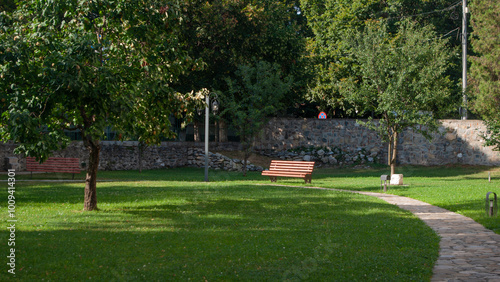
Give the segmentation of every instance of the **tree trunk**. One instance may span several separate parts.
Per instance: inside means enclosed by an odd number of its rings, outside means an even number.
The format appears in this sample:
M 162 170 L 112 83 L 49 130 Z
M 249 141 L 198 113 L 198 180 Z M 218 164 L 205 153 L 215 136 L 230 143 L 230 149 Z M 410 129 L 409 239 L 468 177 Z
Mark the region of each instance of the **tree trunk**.
M 143 152 L 144 144 L 143 142 L 139 142 L 138 147 L 139 158 L 138 162 L 139 166 L 139 173 L 142 173 L 142 168 Z
M 243 164 L 243 169 L 242 167 L 243 176 L 247 177 L 246 176 L 247 169 L 247 165 L 249 142 L 247 142 L 245 134 L 240 135 L 243 152 L 243 159 L 244 157 Z
M 98 140 L 92 140 L 88 137 L 83 139 L 86 146 L 89 151 L 89 164 L 87 168 L 86 178 L 85 181 L 84 210 L 87 211 L 98 210 L 97 205 L 96 184 L 100 150 L 101 148 Z
M 391 137 L 388 143 L 387 160 L 387 165 L 391 166 L 392 154 L 392 139 Z
M 221 119 L 219 122 L 219 142 L 226 142 L 228 141 L 227 130 L 227 126 L 225 121 Z
M 218 144 L 220 135 L 219 134 L 219 123 L 216 119 L 215 124 L 215 143 Z
M 387 131 L 389 136 L 388 148 L 388 166 L 389 164 L 391 170 L 390 174 L 392 175 L 395 174 L 396 163 L 397 151 L 398 134 L 396 130 L 395 129 L 391 129 Z
M 247 144 L 244 149 L 244 155 L 243 172 L 243 176 L 246 177 L 247 171 L 247 166 L 249 155 L 249 150 Z
M 391 176 L 395 174 L 396 160 L 397 153 L 397 149 L 398 135 L 396 131 L 393 133 L 392 144 L 392 154 L 390 163 L 391 169 Z
M 193 126 L 194 136 L 194 142 L 201 142 L 199 128 L 199 124 L 198 122 L 194 122 Z

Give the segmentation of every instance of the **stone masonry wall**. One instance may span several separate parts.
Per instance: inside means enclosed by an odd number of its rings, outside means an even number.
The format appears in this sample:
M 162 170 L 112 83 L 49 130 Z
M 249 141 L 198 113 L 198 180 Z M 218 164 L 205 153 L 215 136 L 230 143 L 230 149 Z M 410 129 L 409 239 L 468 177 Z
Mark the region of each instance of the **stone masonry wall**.
M 244 160 L 234 159 L 225 156 L 218 153 L 209 153 L 209 167 L 216 170 L 235 171 L 241 171 L 244 166 Z M 188 155 L 187 166 L 200 168 L 205 167 L 205 153 L 204 149 L 200 148 L 188 148 Z M 252 163 L 247 162 L 247 171 L 261 171 L 264 169 L 262 167 L 251 164 Z
M 198 142 L 163 142 L 158 146 L 148 146 L 143 149 L 142 158 L 142 169 L 156 169 L 173 167 L 192 166 L 196 166 L 197 163 L 187 161 L 194 159 L 193 154 L 198 153 L 204 154 L 204 143 Z M 139 151 L 138 142 L 128 141 L 123 142 L 115 141 L 103 141 L 100 154 L 99 170 L 135 170 L 139 169 Z M 88 162 L 88 152 L 82 141 L 73 141 L 66 149 L 54 152 L 52 156 L 56 157 L 79 158 L 83 170 Z M 0 158 L 3 162 L 6 158 L 13 157 L 18 157 L 19 170 L 25 170 L 26 166 L 26 158 L 22 155 L 16 155 L 12 152 L 17 146 L 12 143 L 4 143 L 0 145 Z M 232 142 L 227 142 L 218 144 L 212 143 L 209 145 L 210 150 L 235 150 L 239 149 L 239 144 Z M 215 154 L 211 154 L 213 159 L 212 163 L 219 163 Z M 6 169 L 6 164 L 3 164 L 3 168 Z
M 387 144 L 382 143 L 377 133 L 364 127 L 349 119 L 329 119 L 325 120 L 313 119 L 294 119 L 276 118 L 271 120 L 255 143 L 257 150 L 262 152 L 277 151 L 283 151 L 300 147 L 320 147 L 339 148 L 348 154 L 362 149 L 369 152 L 377 152 L 379 161 L 386 164 L 387 156 Z M 484 165 L 500 165 L 500 155 L 498 151 L 493 151 L 491 147 L 483 147 L 484 142 L 480 136 L 486 132 L 486 127 L 482 121 L 474 120 L 440 120 L 441 125 L 438 133 L 433 134 L 433 139 L 430 143 L 422 135 L 409 130 L 399 136 L 398 151 L 398 164 L 432 165 L 455 164 Z
M 376 133 L 358 124 L 355 120 L 341 119 L 295 119 L 275 118 L 269 122 L 255 144 L 257 151 L 267 155 L 281 157 L 279 153 L 292 149 L 296 149 L 292 159 L 303 158 L 314 153 L 304 153 L 302 157 L 300 148 L 319 147 L 327 148 L 324 156 L 319 148 L 315 153 L 326 164 L 337 165 L 342 161 L 331 152 L 346 156 L 354 161 L 362 155 L 368 164 L 373 159 L 381 163 L 386 163 L 387 155 L 387 144 L 382 143 Z M 441 126 L 430 143 L 421 135 L 409 130 L 399 136 L 398 164 L 432 165 L 455 164 L 482 165 L 500 165 L 500 153 L 485 146 L 481 135 L 487 131 L 483 121 L 471 120 L 441 120 Z M 144 147 L 142 169 L 153 169 L 184 166 L 204 166 L 204 143 L 196 142 L 164 142 L 159 146 Z M 125 142 L 103 141 L 101 150 L 99 170 L 138 170 L 139 158 L 138 142 Z M 74 141 L 65 150 L 54 152 L 54 157 L 75 157 L 80 159 L 83 169 L 88 162 L 88 153 L 82 142 Z M 10 157 L 18 157 L 19 169 L 24 171 L 26 162 L 24 156 L 12 154 L 17 145 L 10 143 L 0 144 L 0 161 Z M 228 159 L 218 154 L 210 154 L 212 168 L 226 169 L 240 167 L 239 161 Z M 239 143 L 228 142 L 226 143 L 210 143 L 210 150 L 239 150 Z M 8 164 L 4 163 L 4 170 Z

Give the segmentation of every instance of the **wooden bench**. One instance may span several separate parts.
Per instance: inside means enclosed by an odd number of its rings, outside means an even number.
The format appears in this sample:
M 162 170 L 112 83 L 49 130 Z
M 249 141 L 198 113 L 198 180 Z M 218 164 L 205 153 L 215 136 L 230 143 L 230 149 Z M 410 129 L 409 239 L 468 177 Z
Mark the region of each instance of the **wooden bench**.
M 78 158 L 62 158 L 50 157 L 44 162 L 40 164 L 34 157 L 27 157 L 26 162 L 26 171 L 36 172 L 49 172 L 68 173 L 72 173 L 74 178 L 74 173 L 80 173 L 80 166 Z
M 271 182 L 276 182 L 278 177 L 290 177 L 303 178 L 305 181 L 305 183 L 311 183 L 312 177 L 312 173 L 314 166 L 315 162 L 297 161 L 289 161 L 271 160 L 270 170 L 263 170 L 262 175 L 270 177 Z

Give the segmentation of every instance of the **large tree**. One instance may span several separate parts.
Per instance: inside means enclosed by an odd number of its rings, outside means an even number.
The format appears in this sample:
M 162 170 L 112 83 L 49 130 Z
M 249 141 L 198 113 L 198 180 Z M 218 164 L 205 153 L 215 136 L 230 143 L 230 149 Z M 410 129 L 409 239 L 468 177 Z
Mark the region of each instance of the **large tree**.
M 188 89 L 208 88 L 212 91 L 219 91 L 222 99 L 227 92 L 226 78 L 237 79 L 236 73 L 240 65 L 252 64 L 254 59 L 280 65 L 280 72 L 287 76 L 294 75 L 293 86 L 287 94 L 286 104 L 290 106 L 294 102 L 303 101 L 302 96 L 306 88 L 303 59 L 307 29 L 304 16 L 298 12 L 298 1 L 282 0 L 242 0 L 238 1 L 228 0 L 215 1 L 195 0 L 181 1 L 183 11 L 184 27 L 181 31 L 180 37 L 187 47 L 190 55 L 204 61 L 203 68 L 183 76 L 179 85 Z M 229 116 L 219 115 L 211 120 L 232 122 Z M 225 104 L 221 103 L 221 109 L 225 108 Z
M 254 58 L 265 61 L 279 64 L 282 72 L 286 75 L 301 71 L 297 65 L 304 51 L 305 43 L 304 32 L 305 24 L 299 21 L 303 18 L 298 16 L 294 1 L 258 0 L 248 0 L 234 1 L 230 0 L 214 1 L 193 0 L 182 2 L 185 26 L 181 31 L 180 37 L 186 44 L 191 55 L 204 61 L 204 68 L 197 72 L 188 73 L 183 81 L 184 85 L 189 85 L 190 89 L 211 88 L 218 90 L 226 89 L 225 81 L 228 76 L 235 77 L 235 72 L 240 65 L 251 63 Z
M 359 75 L 346 77 L 338 82 L 338 88 L 341 95 L 347 99 L 360 114 L 364 112 L 373 112 L 381 118 L 377 121 L 370 119 L 363 124 L 378 132 L 383 141 L 388 142 L 388 163 L 391 167 L 391 174 L 395 174 L 398 137 L 402 131 L 411 128 L 427 138 L 431 138 L 430 132 L 437 130 L 438 122 L 434 119 L 440 112 L 449 110 L 453 96 L 453 83 L 446 75 L 450 53 L 446 45 L 446 40 L 439 39 L 431 26 L 420 26 L 410 21 L 400 23 L 395 34 L 389 32 L 389 28 L 386 24 L 376 23 L 367 26 L 363 32 L 359 32 L 348 41 L 350 49 L 349 57 L 354 63 L 354 67 Z
M 500 49 L 500 2 L 489 0 L 474 0 L 471 4 L 471 20 L 473 27 L 472 39 L 471 44 L 476 55 L 472 57 L 472 62 L 470 70 L 470 74 L 472 85 L 473 107 L 484 119 L 490 132 L 486 137 L 486 145 L 491 145 L 500 151 Z
M 355 74 L 356 69 L 347 55 L 350 48 L 347 40 L 352 33 L 363 30 L 367 23 L 383 20 L 387 21 L 390 32 L 396 32 L 397 23 L 407 17 L 423 25 L 432 24 L 436 27 L 436 36 L 443 35 L 457 28 L 460 24 L 460 6 L 447 0 L 416 1 L 412 0 L 375 0 L 371 1 L 359 0 L 301 0 L 301 7 L 314 34 L 308 46 L 311 60 L 311 66 L 315 74 L 315 80 L 310 86 L 309 96 L 310 100 L 318 103 L 325 109 L 331 110 L 332 116 L 354 116 L 349 114 L 354 107 L 340 93 L 338 81 L 344 78 Z M 458 48 L 460 41 L 453 38 L 447 44 Z M 460 75 L 460 70 L 457 66 L 455 73 L 451 72 L 452 77 L 458 79 Z M 448 62 L 450 64 L 459 59 L 458 57 L 451 57 Z M 459 100 L 461 96 L 454 97 Z
M 69 141 L 63 130 L 80 130 L 89 155 L 85 184 L 84 210 L 97 210 L 96 180 L 99 162 L 100 142 L 108 125 L 123 129 L 130 129 L 135 124 L 141 127 L 137 132 L 144 136 L 144 142 L 158 142 L 161 136 L 169 137 L 173 135 L 170 129 L 169 115 L 175 114 L 180 117 L 187 114 L 188 101 L 192 95 L 178 93 L 171 86 L 191 65 L 192 61 L 180 47 L 176 35 L 181 24 L 177 7 L 151 0 L 137 1 L 85 1 L 81 0 L 63 1 L 47 1 L 29 0 L 19 2 L 18 9 L 12 13 L 1 13 L 0 19 L 0 88 L 9 108 L 2 113 L 4 137 L 20 144 L 15 152 L 37 157 L 40 162 L 46 160 L 52 151 L 65 147 Z

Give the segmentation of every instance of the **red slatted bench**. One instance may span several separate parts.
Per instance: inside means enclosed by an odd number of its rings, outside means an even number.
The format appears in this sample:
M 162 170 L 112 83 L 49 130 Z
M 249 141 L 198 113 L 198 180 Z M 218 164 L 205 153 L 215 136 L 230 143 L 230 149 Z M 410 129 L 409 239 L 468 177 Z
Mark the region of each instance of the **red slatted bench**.
M 272 160 L 269 170 L 262 171 L 262 175 L 270 177 L 271 182 L 276 182 L 278 177 L 290 177 L 303 178 L 305 181 L 305 183 L 311 183 L 312 178 L 312 174 L 315 162 L 297 161 L 288 161 Z
M 80 169 L 79 158 L 62 158 L 50 157 L 44 162 L 40 164 L 34 157 L 27 157 L 26 162 L 26 170 L 33 172 L 51 172 L 68 173 L 72 173 L 74 178 L 74 173 L 80 173 Z

